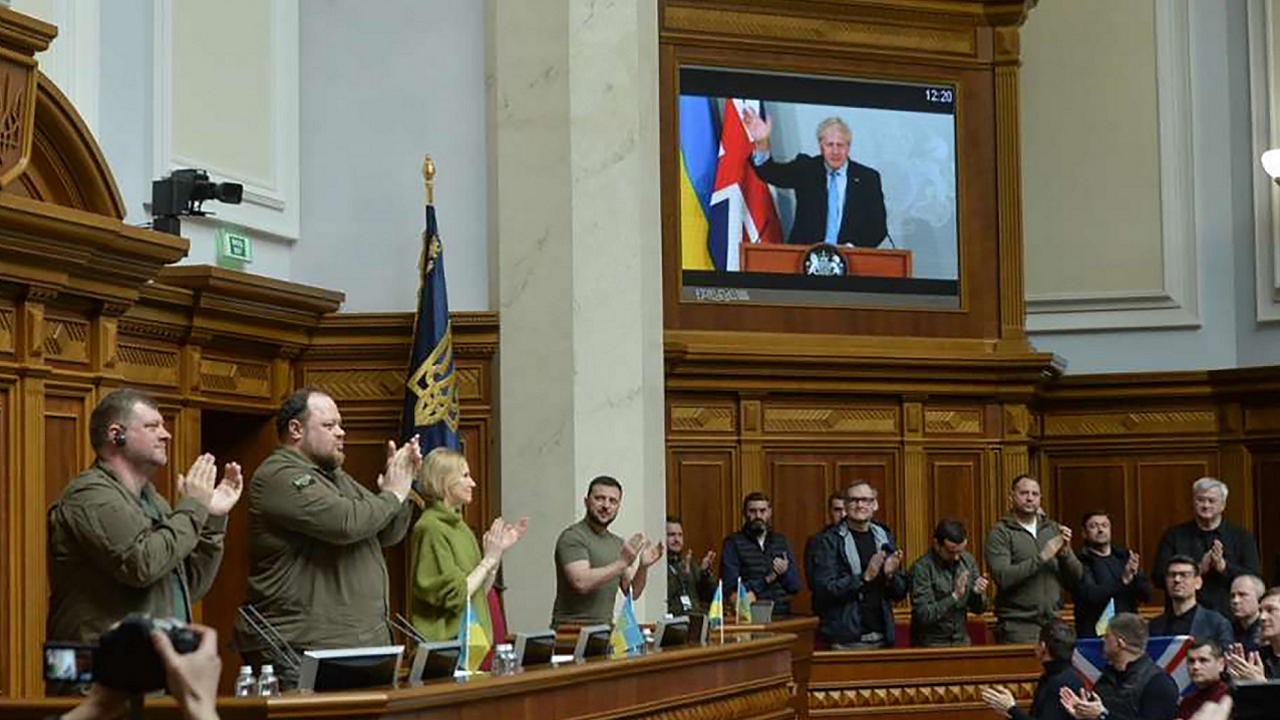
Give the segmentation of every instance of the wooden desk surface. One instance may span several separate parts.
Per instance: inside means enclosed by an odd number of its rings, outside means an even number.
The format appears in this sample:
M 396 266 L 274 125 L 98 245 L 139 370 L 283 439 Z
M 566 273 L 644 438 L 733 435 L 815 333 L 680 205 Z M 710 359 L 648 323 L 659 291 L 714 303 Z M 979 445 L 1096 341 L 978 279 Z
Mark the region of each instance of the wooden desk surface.
M 434 681 L 417 687 L 340 693 L 294 694 L 271 700 L 223 698 L 218 703 L 222 720 L 308 720 L 314 718 L 480 719 L 484 720 L 645 718 L 695 717 L 764 720 L 793 719 L 791 657 L 792 635 L 777 633 L 728 636 L 724 643 L 660 652 L 619 660 L 595 660 L 580 664 L 534 670 L 498 677 L 483 675 L 463 680 Z M 65 699 L 0 701 L 0 717 L 15 720 L 39 719 L 68 710 L 75 702 Z M 146 717 L 175 720 L 181 716 L 172 700 L 160 699 L 147 702 Z

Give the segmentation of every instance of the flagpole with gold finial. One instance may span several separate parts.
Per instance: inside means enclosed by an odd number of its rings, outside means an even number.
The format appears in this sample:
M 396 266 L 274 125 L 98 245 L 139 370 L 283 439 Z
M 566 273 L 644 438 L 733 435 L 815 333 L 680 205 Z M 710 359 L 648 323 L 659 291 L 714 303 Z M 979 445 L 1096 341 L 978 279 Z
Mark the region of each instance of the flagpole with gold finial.
M 422 174 L 424 179 L 425 193 L 425 206 L 433 206 L 434 180 L 436 169 L 432 156 L 428 154 L 424 156 L 424 160 L 422 166 Z

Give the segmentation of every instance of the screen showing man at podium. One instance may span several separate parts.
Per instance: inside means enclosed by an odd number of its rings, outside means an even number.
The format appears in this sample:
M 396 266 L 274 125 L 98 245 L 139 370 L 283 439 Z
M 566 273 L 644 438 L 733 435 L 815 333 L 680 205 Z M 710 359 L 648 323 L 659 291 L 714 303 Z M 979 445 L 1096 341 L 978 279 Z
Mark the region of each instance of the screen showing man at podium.
M 950 310 L 959 306 L 959 246 L 956 192 L 955 87 L 684 66 L 679 73 L 680 237 L 683 300 L 814 305 L 870 305 Z

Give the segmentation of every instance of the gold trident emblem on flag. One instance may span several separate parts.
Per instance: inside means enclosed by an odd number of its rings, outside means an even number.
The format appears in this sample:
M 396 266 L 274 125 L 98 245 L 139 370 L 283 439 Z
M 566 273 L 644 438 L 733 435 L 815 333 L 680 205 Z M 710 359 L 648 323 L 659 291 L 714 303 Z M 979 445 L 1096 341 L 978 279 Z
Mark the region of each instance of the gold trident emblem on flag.
M 452 431 L 457 432 L 460 411 L 456 376 L 453 370 L 451 321 L 446 326 L 443 336 L 432 352 L 405 383 L 417 398 L 414 409 L 414 424 L 418 427 L 428 426 L 444 421 Z

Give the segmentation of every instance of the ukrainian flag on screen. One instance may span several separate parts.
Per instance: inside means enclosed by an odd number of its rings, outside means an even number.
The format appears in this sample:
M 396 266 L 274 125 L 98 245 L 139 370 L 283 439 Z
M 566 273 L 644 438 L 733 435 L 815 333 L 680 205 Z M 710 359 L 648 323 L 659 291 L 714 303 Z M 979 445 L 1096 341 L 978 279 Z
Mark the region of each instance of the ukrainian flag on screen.
M 713 270 L 714 266 L 708 247 L 709 229 L 708 215 L 717 167 L 719 143 L 714 124 L 711 98 L 697 96 L 681 95 L 679 105 L 679 126 L 681 153 L 681 183 L 680 204 L 682 268 L 690 270 Z

